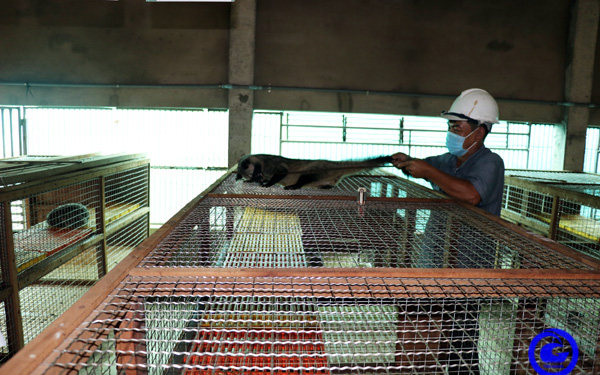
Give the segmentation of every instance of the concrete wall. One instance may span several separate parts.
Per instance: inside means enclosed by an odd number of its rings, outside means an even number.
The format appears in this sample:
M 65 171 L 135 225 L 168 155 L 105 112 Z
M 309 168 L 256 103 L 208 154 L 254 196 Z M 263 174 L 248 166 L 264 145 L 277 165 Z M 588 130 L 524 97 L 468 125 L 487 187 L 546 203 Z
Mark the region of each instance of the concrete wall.
M 485 87 L 501 98 L 563 101 L 563 91 L 569 7 L 566 1 L 448 1 L 352 1 L 311 0 L 297 1 L 265 0 L 257 2 L 256 84 L 263 85 L 314 87 L 410 93 L 445 94 L 454 96 L 465 87 Z M 541 7 L 548 13 L 542 17 Z
M 253 108 L 260 109 L 334 111 L 435 115 L 449 106 L 454 97 L 465 88 L 484 87 L 498 99 L 503 120 L 565 123 L 568 116 L 564 102 L 576 102 L 566 93 L 578 91 L 570 82 L 570 71 L 579 71 L 580 63 L 573 65 L 577 43 L 572 40 L 575 4 L 597 6 L 597 0 L 490 0 L 237 0 L 233 3 L 148 3 L 143 0 L 3 0 L 0 23 L 0 104 L 31 105 L 86 105 L 136 107 L 230 107 L 232 85 L 243 85 L 253 92 Z M 575 104 L 589 109 L 589 124 L 600 124 L 600 85 L 600 59 L 593 59 L 599 49 L 597 41 L 597 15 L 583 21 L 580 41 L 593 36 L 592 51 L 586 51 L 579 60 L 592 61 L 585 75 L 593 79 L 589 102 Z M 242 6 L 248 1 L 254 1 L 255 21 L 242 26 L 232 24 L 232 7 Z M 243 71 L 244 83 L 236 82 L 236 69 L 244 69 L 243 54 L 229 47 L 237 40 L 248 44 L 253 71 Z M 253 43 L 245 40 L 242 35 L 255 32 Z
M 28 82 L 32 84 L 28 94 L 24 87 L 0 86 L 0 103 L 9 104 L 140 106 L 207 107 L 227 107 L 227 90 L 203 89 L 189 86 L 228 83 L 228 57 L 230 5 L 219 3 L 190 4 L 182 3 L 147 3 L 143 0 L 104 1 L 100 0 L 4 0 L 0 14 L 0 82 Z M 163 88 L 122 88 L 127 85 L 168 85 Z M 53 84 L 91 84 L 85 88 L 60 87 Z M 35 83 L 50 84 L 46 87 L 35 87 Z
M 257 0 L 255 85 L 369 91 L 371 95 L 290 90 L 257 93 L 255 108 L 333 110 L 427 114 L 436 114 L 450 99 L 397 95 L 397 93 L 453 96 L 468 87 L 484 87 L 500 99 L 552 102 L 563 101 L 571 2 L 563 0 L 498 0 L 491 2 L 468 0 L 394 1 L 382 0 Z M 31 88 L 29 98 L 24 87 L 0 86 L 0 102 L 7 104 L 77 104 L 86 105 L 227 107 L 227 94 L 221 89 L 201 88 L 205 85 L 228 84 L 228 58 L 230 3 L 147 3 L 141 0 L 100 1 L 62 0 L 4 0 L 0 20 L 0 82 L 66 84 L 107 84 L 97 89 Z M 503 118 L 518 120 L 561 121 L 562 110 L 547 105 L 522 105 L 506 105 Z M 162 88 L 116 89 L 116 85 L 170 85 Z M 597 88 L 592 102 L 600 102 L 600 92 Z M 186 88 L 175 85 L 200 85 Z

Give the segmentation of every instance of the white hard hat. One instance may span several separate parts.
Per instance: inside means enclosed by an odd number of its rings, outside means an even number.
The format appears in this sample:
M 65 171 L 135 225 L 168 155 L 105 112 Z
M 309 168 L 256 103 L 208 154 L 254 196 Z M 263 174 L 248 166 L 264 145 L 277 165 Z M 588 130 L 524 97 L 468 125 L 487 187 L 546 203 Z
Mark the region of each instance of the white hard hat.
M 497 103 L 491 95 L 486 90 L 475 88 L 463 91 L 455 100 L 449 110 L 441 112 L 441 117 L 451 120 L 459 121 L 470 120 L 474 120 L 487 127 L 488 131 L 491 131 L 492 124 L 499 122 L 499 112 Z

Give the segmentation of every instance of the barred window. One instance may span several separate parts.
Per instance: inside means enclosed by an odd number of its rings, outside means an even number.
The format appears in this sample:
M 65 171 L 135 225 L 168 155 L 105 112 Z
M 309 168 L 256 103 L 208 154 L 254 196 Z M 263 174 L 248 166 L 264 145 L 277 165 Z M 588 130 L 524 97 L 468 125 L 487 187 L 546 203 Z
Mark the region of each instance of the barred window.
M 422 158 L 447 152 L 445 145 L 447 121 L 438 117 L 362 114 L 303 112 L 272 112 L 256 111 L 254 115 L 252 153 L 269 153 L 298 158 L 340 160 L 404 152 L 414 157 Z M 551 169 L 555 144 L 554 139 L 555 125 L 546 124 L 519 123 L 502 121 L 493 127 L 485 142 L 486 146 L 502 156 L 507 169 Z

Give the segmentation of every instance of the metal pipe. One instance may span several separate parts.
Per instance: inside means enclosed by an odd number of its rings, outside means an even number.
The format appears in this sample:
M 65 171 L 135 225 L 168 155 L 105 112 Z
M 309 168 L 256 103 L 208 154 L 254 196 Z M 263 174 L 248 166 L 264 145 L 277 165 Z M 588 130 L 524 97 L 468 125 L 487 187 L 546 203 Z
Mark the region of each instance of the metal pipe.
M 270 86 L 248 85 L 224 84 L 157 84 L 153 85 L 143 84 L 109 84 L 83 83 L 79 84 L 57 83 L 4 82 L 0 82 L 0 86 L 21 86 L 29 90 L 35 87 L 72 88 L 104 88 L 119 89 L 123 88 L 134 89 L 149 89 L 158 88 L 181 89 L 222 89 L 226 90 L 241 89 L 257 91 L 306 91 L 324 93 L 339 93 L 361 95 L 397 96 L 402 97 L 419 97 L 445 99 L 454 99 L 456 95 L 433 94 L 423 93 L 411 93 L 403 92 L 362 90 L 327 88 L 296 87 L 292 86 Z M 600 104 L 592 103 L 583 103 L 564 101 L 549 101 L 524 99 L 496 98 L 497 101 L 547 105 L 563 107 L 576 107 L 599 108 Z

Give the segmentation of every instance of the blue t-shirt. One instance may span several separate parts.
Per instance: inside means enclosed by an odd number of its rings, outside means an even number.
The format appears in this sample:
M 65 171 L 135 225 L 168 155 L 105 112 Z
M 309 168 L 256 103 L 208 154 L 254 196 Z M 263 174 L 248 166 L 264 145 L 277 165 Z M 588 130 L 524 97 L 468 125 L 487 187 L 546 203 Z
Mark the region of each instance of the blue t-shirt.
M 457 157 L 449 153 L 436 156 L 428 157 L 424 159 L 427 163 L 448 174 L 471 182 L 480 195 L 481 200 L 477 207 L 481 208 L 495 215 L 500 216 L 503 196 L 504 178 L 504 164 L 501 157 L 484 146 L 466 160 L 462 165 L 457 168 Z M 434 190 L 443 192 L 437 185 L 431 183 Z

